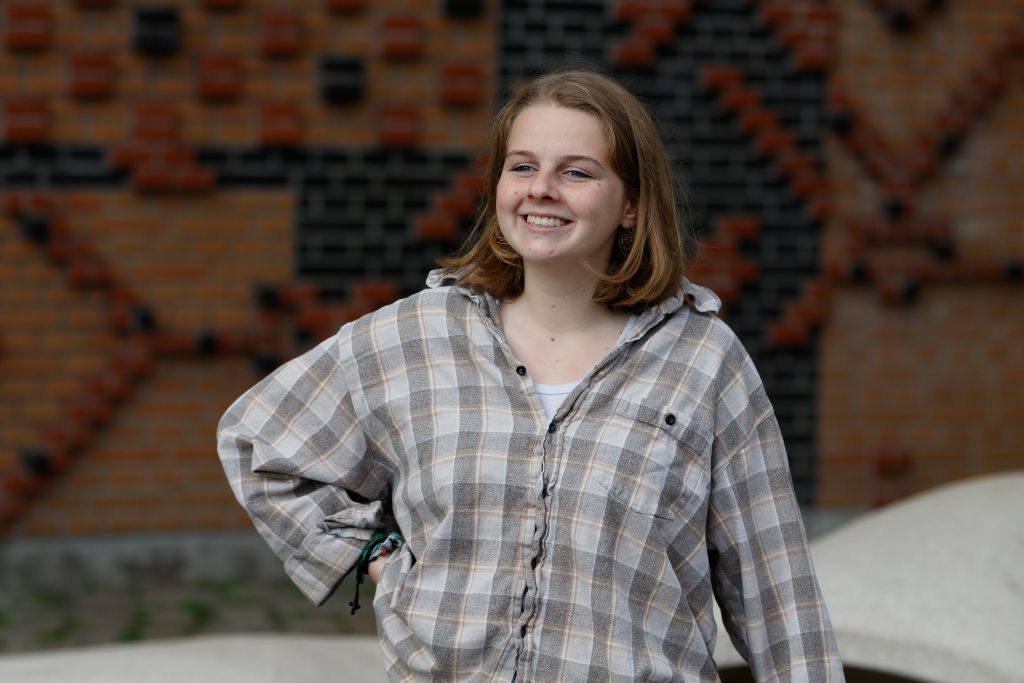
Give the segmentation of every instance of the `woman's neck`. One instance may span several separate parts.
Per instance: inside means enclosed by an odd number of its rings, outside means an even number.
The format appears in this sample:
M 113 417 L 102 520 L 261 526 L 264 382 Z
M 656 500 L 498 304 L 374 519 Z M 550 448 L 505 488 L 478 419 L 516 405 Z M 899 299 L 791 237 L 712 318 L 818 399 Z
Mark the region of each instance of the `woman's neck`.
M 526 365 L 534 381 L 547 384 L 559 384 L 578 381 L 602 358 L 608 354 L 619 337 L 628 317 L 626 313 L 617 313 L 592 299 L 597 279 L 589 272 L 587 278 L 572 279 L 568 273 L 539 273 L 535 270 L 527 273 L 523 294 L 502 306 L 501 321 L 506 338 L 517 358 Z
M 534 326 L 554 334 L 569 333 L 586 329 L 615 315 L 603 305 L 592 299 L 598 279 L 585 269 L 577 273 L 555 272 L 555 268 L 548 269 L 528 267 L 524 273 L 524 289 L 521 295 L 508 305 L 527 318 Z

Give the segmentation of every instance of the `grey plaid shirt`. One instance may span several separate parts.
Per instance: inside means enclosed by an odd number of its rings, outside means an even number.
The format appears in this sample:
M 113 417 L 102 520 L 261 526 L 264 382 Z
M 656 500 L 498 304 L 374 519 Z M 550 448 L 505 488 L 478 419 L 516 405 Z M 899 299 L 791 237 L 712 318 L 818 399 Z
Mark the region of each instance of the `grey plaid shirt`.
M 549 422 L 527 372 L 516 360 L 497 322 L 500 304 L 488 295 L 458 287 L 435 270 L 425 290 L 346 325 L 333 337 L 272 373 L 232 405 L 219 424 L 219 452 L 232 489 L 299 588 L 317 604 L 327 599 L 357 558 L 374 529 L 397 524 L 407 544 L 386 559 L 373 602 L 391 681 L 418 680 L 519 681 L 715 681 L 713 597 L 717 595 L 732 639 L 761 681 L 842 681 L 842 673 L 828 615 L 814 575 L 777 422 L 751 360 L 731 330 L 714 315 L 720 303 L 712 293 L 685 281 L 679 295 L 641 314 L 630 332 L 576 387 Z

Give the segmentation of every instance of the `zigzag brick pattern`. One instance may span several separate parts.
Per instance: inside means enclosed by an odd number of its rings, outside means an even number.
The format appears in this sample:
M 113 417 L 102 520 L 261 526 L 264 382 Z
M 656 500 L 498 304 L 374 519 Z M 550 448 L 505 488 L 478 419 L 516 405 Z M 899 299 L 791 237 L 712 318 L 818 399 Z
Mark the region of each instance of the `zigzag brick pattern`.
M 833 507 L 883 504 L 918 490 L 967 476 L 1019 467 L 1024 400 L 1020 391 L 1024 360 L 1016 341 L 1024 332 L 1024 309 L 1020 305 L 1024 235 L 1019 218 L 1024 187 L 1020 156 L 1024 93 L 1021 84 L 1024 43 L 1024 2 L 851 2 L 838 4 L 839 48 L 830 91 L 831 133 L 827 147 L 834 211 L 823 236 L 823 270 L 818 283 L 829 312 L 821 329 L 821 406 L 819 502 Z
M 1020 122 L 1024 116 L 1024 0 L 947 1 L 907 0 L 577 0 L 447 0 L 424 7 L 397 0 L 311 0 L 284 5 L 266 0 L 175 0 L 142 6 L 97 0 L 61 3 L 6 2 L 0 28 L 0 374 L 0 532 L 35 536 L 249 528 L 224 483 L 212 450 L 213 423 L 230 400 L 261 375 L 354 318 L 417 289 L 435 258 L 453 249 L 472 222 L 481 185 L 479 148 L 502 90 L 522 75 L 583 60 L 622 77 L 654 109 L 688 190 L 695 239 L 689 275 L 722 294 L 725 315 L 754 356 L 783 426 L 798 494 L 804 504 L 865 507 L 966 475 L 1020 467 L 1023 315 L 1018 304 L 1024 256 Z
M 419 288 L 434 258 L 453 249 L 474 212 L 477 146 L 485 137 L 493 88 L 488 3 L 449 3 L 427 12 L 412 11 L 406 3 L 307 2 L 285 9 L 262 2 L 171 2 L 141 8 L 119 3 L 78 2 L 35 8 L 33 3 L 14 4 L 7 12 L 0 81 L 6 88 L 0 115 L 0 176 L 4 189 L 4 308 L 0 316 L 1 363 L 17 368 L 0 392 L 5 427 L 0 434 L 0 530 L 29 535 L 208 529 L 249 526 L 234 508 L 210 445 L 216 418 L 231 399 L 258 377 L 354 318 Z M 448 229 L 420 234 L 428 216 L 443 216 Z M 53 373 L 53 383 L 33 392 L 28 379 Z

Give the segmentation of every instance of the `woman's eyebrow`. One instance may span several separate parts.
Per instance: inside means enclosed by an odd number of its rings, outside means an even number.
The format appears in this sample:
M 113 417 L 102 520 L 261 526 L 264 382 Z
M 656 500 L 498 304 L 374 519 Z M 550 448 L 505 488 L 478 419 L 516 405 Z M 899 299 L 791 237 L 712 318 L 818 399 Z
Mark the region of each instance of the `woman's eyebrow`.
M 600 161 L 592 157 L 585 155 L 565 155 L 555 160 L 559 163 L 566 163 L 582 161 L 589 162 L 601 167 L 605 166 Z M 505 154 L 506 159 L 513 156 L 534 157 L 534 153 L 524 150 L 512 150 Z

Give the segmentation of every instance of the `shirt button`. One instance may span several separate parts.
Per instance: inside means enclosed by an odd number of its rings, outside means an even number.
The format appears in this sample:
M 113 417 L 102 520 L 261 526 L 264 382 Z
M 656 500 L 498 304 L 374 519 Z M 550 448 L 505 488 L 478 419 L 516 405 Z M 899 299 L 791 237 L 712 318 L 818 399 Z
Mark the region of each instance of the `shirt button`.
M 555 422 L 551 422 L 548 427 L 548 433 L 555 433 L 557 428 Z
M 666 424 L 671 425 L 670 426 L 675 424 L 676 423 L 676 419 L 675 415 L 670 413 L 670 414 L 666 415 L 664 419 L 666 423 Z
M 526 367 L 521 365 L 516 367 L 516 373 L 520 376 L 525 376 L 526 374 Z
M 523 625 L 521 628 L 521 636 L 525 636 L 527 631 L 527 629 L 526 625 Z

